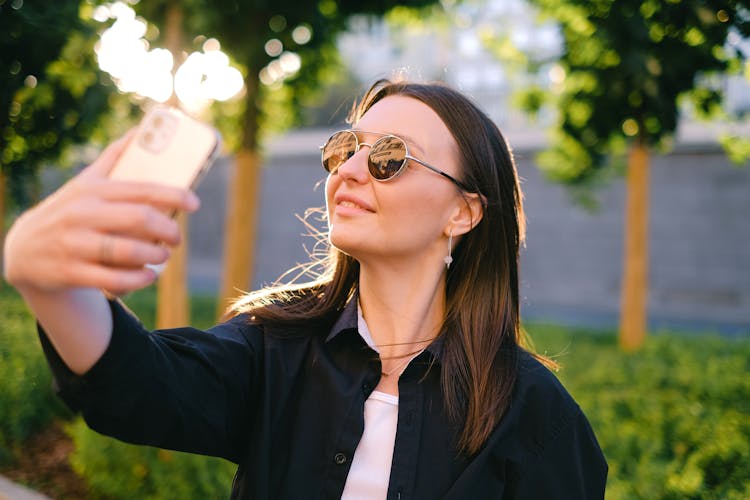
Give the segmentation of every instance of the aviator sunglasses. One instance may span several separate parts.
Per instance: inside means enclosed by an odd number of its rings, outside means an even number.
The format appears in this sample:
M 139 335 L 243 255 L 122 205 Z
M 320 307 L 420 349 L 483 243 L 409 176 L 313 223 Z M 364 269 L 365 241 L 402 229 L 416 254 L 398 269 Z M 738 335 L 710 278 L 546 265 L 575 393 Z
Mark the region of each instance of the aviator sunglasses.
M 369 173 L 374 180 L 382 182 L 392 180 L 405 170 L 408 160 L 412 160 L 421 165 L 446 178 L 464 191 L 471 192 L 470 188 L 447 173 L 429 164 L 410 155 L 406 142 L 397 136 L 386 134 L 371 144 L 360 142 L 354 130 L 342 130 L 331 135 L 324 145 L 320 147 L 323 168 L 329 173 L 333 173 L 364 146 L 370 147 L 367 159 Z M 356 131 L 360 133 L 370 133 L 368 132 Z

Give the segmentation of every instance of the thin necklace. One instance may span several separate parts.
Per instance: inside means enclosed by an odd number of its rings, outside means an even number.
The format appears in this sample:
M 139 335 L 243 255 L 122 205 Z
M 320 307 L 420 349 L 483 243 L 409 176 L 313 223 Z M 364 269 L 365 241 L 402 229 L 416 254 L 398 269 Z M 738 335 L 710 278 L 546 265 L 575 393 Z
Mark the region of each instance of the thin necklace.
M 421 353 L 425 348 L 421 348 L 423 349 L 418 349 L 404 354 L 391 356 L 387 357 L 381 356 L 378 358 L 382 361 L 384 360 L 401 359 Z
M 376 347 L 398 346 L 403 345 L 419 344 L 420 343 L 430 342 L 438 338 L 438 335 L 433 337 L 419 340 L 404 342 L 399 342 L 380 344 L 372 344 Z
M 401 375 L 411 361 L 420 355 L 426 348 L 426 347 L 419 350 L 399 364 L 393 369 L 387 371 L 381 370 L 381 376 L 388 376 L 392 375 L 397 372 L 399 372 L 398 375 Z

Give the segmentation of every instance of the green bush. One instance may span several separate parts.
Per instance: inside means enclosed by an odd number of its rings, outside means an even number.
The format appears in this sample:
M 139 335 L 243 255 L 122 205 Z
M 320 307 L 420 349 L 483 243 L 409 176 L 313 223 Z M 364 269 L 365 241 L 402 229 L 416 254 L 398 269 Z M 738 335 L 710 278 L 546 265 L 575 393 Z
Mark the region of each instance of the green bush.
M 750 340 L 667 334 L 652 335 L 638 354 L 620 353 L 614 333 L 597 333 L 531 325 L 528 329 L 539 351 L 556 357 L 563 367 L 557 374 L 588 416 L 610 465 L 607 499 L 750 499 Z
M 56 416 L 67 414 L 65 410 L 52 389 L 51 377 L 37 338 L 35 323 L 22 300 L 6 283 L 0 281 L 0 462 L 7 462 L 12 459 L 14 449 L 34 432 L 46 425 Z
M 76 419 L 66 429 L 75 442 L 75 450 L 70 458 L 74 470 L 85 479 L 94 493 L 114 499 L 172 500 L 228 498 L 231 490 L 232 479 L 236 466 L 230 462 L 220 459 L 126 444 L 91 431 L 81 419 Z

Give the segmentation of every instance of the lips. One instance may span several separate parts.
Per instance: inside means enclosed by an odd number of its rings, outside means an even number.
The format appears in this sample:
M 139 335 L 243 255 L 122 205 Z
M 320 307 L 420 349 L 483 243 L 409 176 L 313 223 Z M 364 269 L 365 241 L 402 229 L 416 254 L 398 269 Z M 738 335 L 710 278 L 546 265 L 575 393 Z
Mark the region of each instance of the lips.
M 350 209 L 354 209 L 371 212 L 374 212 L 374 209 L 367 203 L 365 201 L 350 195 L 344 194 L 340 194 L 335 196 L 334 201 L 337 207 L 344 207 Z

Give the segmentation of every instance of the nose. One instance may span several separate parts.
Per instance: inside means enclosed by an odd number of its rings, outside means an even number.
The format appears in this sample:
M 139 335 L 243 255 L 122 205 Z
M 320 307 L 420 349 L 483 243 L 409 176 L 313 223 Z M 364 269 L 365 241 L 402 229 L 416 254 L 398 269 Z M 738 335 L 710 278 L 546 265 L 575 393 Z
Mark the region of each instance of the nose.
M 360 143 L 359 150 L 351 157 L 340 166 L 338 167 L 337 172 L 344 180 L 350 180 L 361 183 L 367 182 L 369 178 L 367 159 L 369 152 L 370 145 L 368 144 Z

